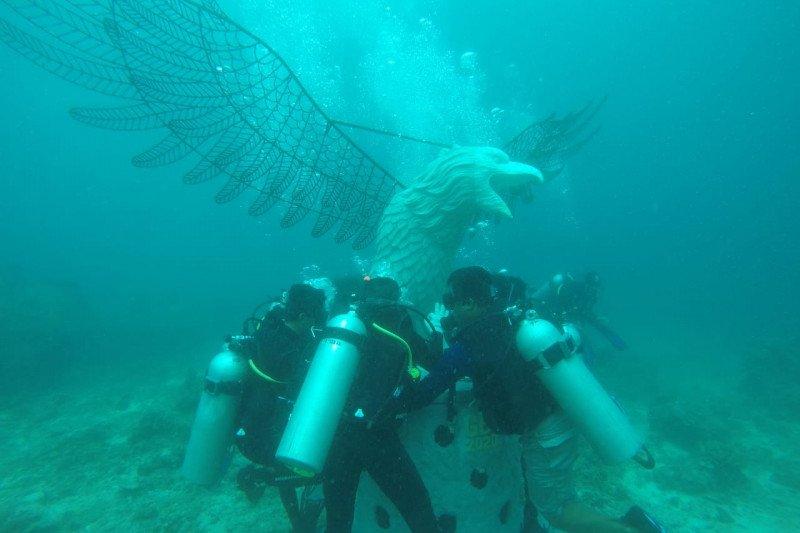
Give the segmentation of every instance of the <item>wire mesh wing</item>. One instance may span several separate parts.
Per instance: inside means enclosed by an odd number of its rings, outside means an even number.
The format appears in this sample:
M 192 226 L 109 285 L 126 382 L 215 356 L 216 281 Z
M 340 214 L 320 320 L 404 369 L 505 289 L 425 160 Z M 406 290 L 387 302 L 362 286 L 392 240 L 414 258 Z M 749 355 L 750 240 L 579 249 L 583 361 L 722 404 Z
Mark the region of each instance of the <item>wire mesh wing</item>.
M 301 221 L 310 213 L 315 216 L 312 234 L 319 237 L 335 227 L 336 242 L 351 240 L 354 248 L 363 248 L 374 238 L 382 212 L 400 184 L 342 131 L 314 101 L 282 58 L 268 45 L 224 15 L 214 1 L 168 0 L 0 0 L 8 9 L 8 17 L 0 18 L 0 40 L 38 65 L 67 80 L 96 91 L 129 100 L 128 105 L 111 108 L 81 108 L 70 111 L 76 120 L 99 127 L 117 130 L 167 129 L 165 137 L 132 160 L 139 167 L 163 166 L 191 157 L 195 165 L 183 176 L 186 183 L 200 183 L 222 176 L 226 181 L 216 195 L 216 202 L 228 202 L 245 193 L 251 194 L 250 213 L 258 216 L 279 203 L 287 205 L 280 223 L 285 228 Z M 10 18 L 23 25 L 21 30 Z
M 560 174 L 564 168 L 567 158 L 574 154 L 590 141 L 599 130 L 599 126 L 585 134 L 596 115 L 607 99 L 603 98 L 597 102 L 591 102 L 579 110 L 558 119 L 554 114 L 540 121 L 534 122 L 505 145 L 504 149 L 511 159 L 532 165 L 541 170 L 546 181 L 554 178 Z

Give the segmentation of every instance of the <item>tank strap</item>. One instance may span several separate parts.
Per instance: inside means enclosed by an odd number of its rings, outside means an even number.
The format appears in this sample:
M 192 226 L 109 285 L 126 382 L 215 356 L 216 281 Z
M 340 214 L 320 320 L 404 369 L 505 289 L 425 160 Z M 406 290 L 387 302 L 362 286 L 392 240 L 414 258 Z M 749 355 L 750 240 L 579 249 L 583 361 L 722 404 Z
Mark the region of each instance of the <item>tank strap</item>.
M 366 337 L 345 328 L 333 327 L 328 326 L 324 328 L 321 335 L 322 339 L 335 339 L 350 343 L 360 349 L 366 340 Z
M 243 385 L 242 381 L 214 381 L 206 377 L 204 380 L 204 391 L 205 391 L 212 395 L 222 395 L 239 396 L 243 390 Z
M 560 341 L 554 344 L 542 352 L 541 357 L 531 360 L 530 363 L 536 371 L 554 366 L 561 361 L 569 357 L 574 353 L 576 346 L 572 338 L 567 338 L 566 340 Z M 548 364 L 546 365 L 541 361 L 543 360 Z

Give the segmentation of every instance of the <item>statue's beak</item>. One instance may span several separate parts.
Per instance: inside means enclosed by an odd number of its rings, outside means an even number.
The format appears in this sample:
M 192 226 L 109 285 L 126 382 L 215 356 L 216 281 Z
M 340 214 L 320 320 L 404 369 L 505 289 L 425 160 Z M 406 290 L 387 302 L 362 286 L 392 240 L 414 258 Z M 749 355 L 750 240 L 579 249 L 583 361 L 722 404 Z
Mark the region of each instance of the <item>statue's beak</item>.
M 543 183 L 544 179 L 542 174 L 536 167 L 517 162 L 512 161 L 498 165 L 496 172 L 492 175 L 488 194 L 483 198 L 478 199 L 479 203 L 487 213 L 504 218 L 512 218 L 512 213 L 504 198 L 510 196 L 513 192 L 527 185 Z

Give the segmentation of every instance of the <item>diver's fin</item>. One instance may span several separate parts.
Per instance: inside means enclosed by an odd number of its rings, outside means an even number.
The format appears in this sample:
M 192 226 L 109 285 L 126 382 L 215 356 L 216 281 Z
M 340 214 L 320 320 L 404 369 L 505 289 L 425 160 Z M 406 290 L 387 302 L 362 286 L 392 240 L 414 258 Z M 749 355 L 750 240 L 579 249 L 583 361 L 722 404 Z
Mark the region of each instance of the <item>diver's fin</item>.
M 612 329 L 595 318 L 588 318 L 587 321 L 590 324 L 607 339 L 610 344 L 619 351 L 623 351 L 627 349 L 627 343 L 615 332 Z
M 628 510 L 628 512 L 619 520 L 624 524 L 634 528 L 636 530 L 643 533 L 666 533 L 666 529 L 640 507 L 635 505 Z

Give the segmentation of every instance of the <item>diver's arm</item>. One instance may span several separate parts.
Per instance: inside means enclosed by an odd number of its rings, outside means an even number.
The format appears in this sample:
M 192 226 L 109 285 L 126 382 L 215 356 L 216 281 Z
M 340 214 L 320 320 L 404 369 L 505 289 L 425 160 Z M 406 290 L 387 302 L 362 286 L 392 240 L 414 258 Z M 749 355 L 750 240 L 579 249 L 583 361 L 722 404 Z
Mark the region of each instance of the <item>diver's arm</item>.
M 468 374 L 469 360 L 463 347 L 459 344 L 455 344 L 446 350 L 432 368 L 429 374 L 418 383 L 405 387 L 398 400 L 404 411 L 412 411 L 420 409 L 430 404 L 440 395 L 449 388 L 459 379 Z

